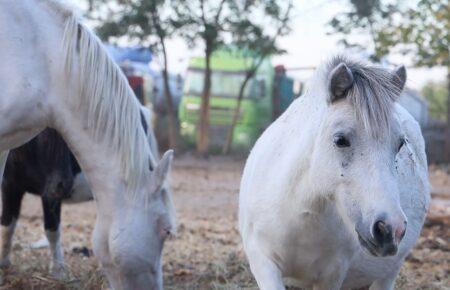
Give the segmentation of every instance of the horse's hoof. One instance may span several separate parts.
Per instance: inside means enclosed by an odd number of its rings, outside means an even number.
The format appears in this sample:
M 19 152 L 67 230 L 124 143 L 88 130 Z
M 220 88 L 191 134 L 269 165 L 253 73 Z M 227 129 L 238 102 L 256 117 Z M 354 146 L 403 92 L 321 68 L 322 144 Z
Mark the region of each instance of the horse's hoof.
M 30 248 L 33 249 L 37 249 L 49 247 L 49 243 L 47 238 L 48 237 L 44 236 L 42 238 L 37 241 L 34 242 L 30 244 Z
M 54 278 L 58 280 L 60 280 L 64 278 L 65 273 L 65 269 L 64 264 L 58 264 L 50 267 L 50 275 Z

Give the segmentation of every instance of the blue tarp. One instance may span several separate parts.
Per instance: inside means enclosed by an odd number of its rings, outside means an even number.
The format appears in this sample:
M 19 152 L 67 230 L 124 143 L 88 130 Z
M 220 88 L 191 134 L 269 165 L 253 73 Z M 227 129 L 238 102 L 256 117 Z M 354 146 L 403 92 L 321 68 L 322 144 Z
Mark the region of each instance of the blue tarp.
M 121 47 L 109 44 L 105 44 L 106 49 L 116 62 L 119 63 L 127 60 L 129 61 L 143 63 L 148 64 L 152 59 L 152 55 L 151 51 L 147 48 L 139 47 Z

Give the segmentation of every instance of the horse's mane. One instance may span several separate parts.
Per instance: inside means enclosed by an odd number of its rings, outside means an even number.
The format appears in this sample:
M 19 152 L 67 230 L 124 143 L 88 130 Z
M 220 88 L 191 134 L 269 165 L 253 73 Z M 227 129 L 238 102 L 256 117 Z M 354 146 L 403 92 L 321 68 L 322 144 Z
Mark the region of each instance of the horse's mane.
M 127 196 L 134 198 L 138 192 L 138 187 L 145 176 L 145 172 L 156 166 L 158 156 L 153 156 L 147 136 L 141 123 L 141 106 L 130 87 L 126 78 L 120 69 L 107 53 L 98 37 L 82 24 L 76 15 L 73 8 L 60 0 L 36 0 L 36 2 L 47 7 L 51 11 L 61 17 L 64 22 L 64 32 L 62 41 L 63 61 L 62 73 L 66 76 L 66 80 L 71 83 L 75 78 L 79 84 L 79 88 L 73 92 L 69 92 L 70 102 L 74 104 L 84 113 L 83 117 L 87 128 L 92 137 L 110 147 L 119 158 L 120 166 L 125 177 L 126 191 Z M 163 189 L 163 201 L 168 211 L 172 224 L 175 230 L 175 211 L 169 186 L 165 185 Z
M 135 192 L 146 171 L 150 168 L 149 162 L 150 150 L 140 119 L 140 106 L 120 69 L 109 56 L 98 38 L 79 22 L 76 16 L 70 15 L 66 20 L 63 39 L 64 70 L 68 83 L 75 77 L 79 85 L 79 90 L 70 94 L 73 101 L 83 113 L 83 118 L 92 137 L 100 142 L 106 143 L 120 158 L 120 164 L 126 179 L 128 192 Z
M 393 73 L 383 68 L 363 63 L 338 54 L 326 65 L 325 72 L 328 77 L 335 67 L 341 63 L 345 63 L 352 73 L 354 78 L 354 84 L 347 94 L 347 98 L 353 105 L 358 119 L 373 137 L 378 137 L 390 132 L 390 121 L 394 104 L 401 92 L 401 88 L 397 85 L 395 77 Z

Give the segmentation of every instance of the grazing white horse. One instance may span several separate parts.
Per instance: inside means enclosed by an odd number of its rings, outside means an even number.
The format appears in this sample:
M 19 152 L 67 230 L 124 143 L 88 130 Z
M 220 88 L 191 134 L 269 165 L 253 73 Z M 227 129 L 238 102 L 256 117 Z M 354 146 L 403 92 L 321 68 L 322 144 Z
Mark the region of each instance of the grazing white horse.
M 424 142 L 419 126 L 409 113 L 396 103 L 406 81 L 406 72 L 403 66 L 391 72 L 383 69 L 338 56 L 317 70 L 305 94 L 293 103 L 286 112 L 271 125 L 258 140 L 247 161 L 242 179 L 239 203 L 239 227 L 250 266 L 260 288 L 266 290 L 285 289 L 284 282 L 288 280 L 297 286 L 315 290 L 348 289 L 370 286 L 371 290 L 393 289 L 395 280 L 406 256 L 415 243 L 420 233 L 429 203 L 429 190 Z
M 174 215 L 170 192 L 164 189 L 172 158 L 172 152 L 166 152 L 157 165 L 152 155 L 147 137 L 141 124 L 140 106 L 121 71 L 109 57 L 98 38 L 81 23 L 72 11 L 55 1 L 31 0 L 5 0 L 0 2 L 0 170 L 2 174 L 8 150 L 26 142 L 47 127 L 55 128 L 63 137 L 77 158 L 94 194 L 97 208 L 97 217 L 93 237 L 93 251 L 102 265 L 110 285 L 115 289 L 162 289 L 161 253 L 164 241 L 174 228 Z M 7 234 L 9 229 L 3 229 Z

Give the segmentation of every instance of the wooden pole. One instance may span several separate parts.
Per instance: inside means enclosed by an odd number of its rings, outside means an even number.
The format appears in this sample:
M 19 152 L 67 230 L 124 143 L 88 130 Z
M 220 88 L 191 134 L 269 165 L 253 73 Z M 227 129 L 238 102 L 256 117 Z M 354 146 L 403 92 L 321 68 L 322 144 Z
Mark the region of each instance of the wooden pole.
M 445 156 L 444 155 L 443 161 L 448 162 L 450 162 L 450 65 L 447 69 L 447 121 L 445 135 L 445 148 L 444 152 Z

